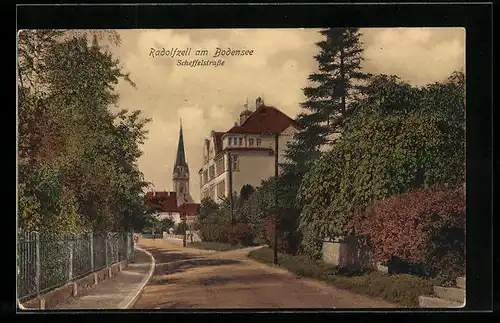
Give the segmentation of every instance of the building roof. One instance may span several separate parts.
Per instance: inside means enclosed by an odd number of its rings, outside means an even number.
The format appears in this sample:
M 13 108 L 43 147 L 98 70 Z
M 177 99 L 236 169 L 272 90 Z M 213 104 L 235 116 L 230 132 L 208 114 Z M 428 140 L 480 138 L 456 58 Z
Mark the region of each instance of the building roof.
M 200 206 L 200 204 L 196 203 L 186 203 L 184 204 L 183 204 L 178 208 L 180 213 L 183 214 L 190 216 L 197 215 L 199 214 Z
M 226 132 L 229 133 L 242 133 L 267 134 L 280 133 L 290 126 L 300 129 L 300 125 L 294 120 L 276 108 L 269 106 L 260 106 L 248 117 L 242 125 L 236 125 Z
M 158 192 L 146 192 L 145 198 L 153 204 L 155 209 L 160 212 L 178 212 L 177 199 L 176 192 L 160 191 Z

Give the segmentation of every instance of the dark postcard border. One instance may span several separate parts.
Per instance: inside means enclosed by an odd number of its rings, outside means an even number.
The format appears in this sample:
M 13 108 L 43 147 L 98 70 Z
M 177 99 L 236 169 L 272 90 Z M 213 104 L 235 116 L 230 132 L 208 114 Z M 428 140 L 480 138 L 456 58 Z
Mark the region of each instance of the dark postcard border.
M 492 235 L 493 229 L 492 212 L 492 28 L 491 4 L 453 4 L 357 5 L 253 5 L 249 6 L 211 5 L 181 5 L 95 6 L 80 5 L 76 6 L 17 6 L 17 29 L 40 28 L 90 29 L 109 28 L 123 29 L 140 28 L 293 28 L 301 27 L 308 28 L 338 26 L 377 27 L 466 27 L 467 127 L 467 309 L 488 310 L 492 308 Z M 11 293 L 5 301 L 12 303 Z

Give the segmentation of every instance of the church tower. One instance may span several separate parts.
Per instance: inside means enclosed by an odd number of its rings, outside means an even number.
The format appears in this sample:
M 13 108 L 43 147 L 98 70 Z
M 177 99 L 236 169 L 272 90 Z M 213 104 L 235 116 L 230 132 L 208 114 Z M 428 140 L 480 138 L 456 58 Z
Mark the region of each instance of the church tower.
M 185 203 L 191 203 L 192 201 L 189 192 L 189 168 L 187 164 L 185 156 L 183 138 L 182 125 L 181 123 L 176 159 L 175 164 L 173 170 L 173 188 L 176 193 L 177 197 L 177 205 L 179 206 Z

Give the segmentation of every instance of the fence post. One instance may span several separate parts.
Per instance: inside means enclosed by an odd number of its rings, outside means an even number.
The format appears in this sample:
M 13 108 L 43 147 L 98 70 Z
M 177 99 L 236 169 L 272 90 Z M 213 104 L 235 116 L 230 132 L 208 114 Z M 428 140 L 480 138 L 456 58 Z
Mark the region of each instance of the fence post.
M 108 234 L 106 233 L 104 237 L 105 253 L 105 264 L 107 268 L 108 265 Z
M 36 277 L 35 282 L 37 295 L 39 296 L 40 294 L 40 284 L 41 270 L 40 251 L 40 239 L 39 232 L 35 232 L 35 248 L 36 256 L 35 254 L 36 260 Z
M 93 231 L 89 232 L 89 236 L 90 250 L 90 255 L 91 271 L 94 272 L 94 261 L 93 244 Z
M 74 241 L 72 239 L 69 243 L 69 258 L 68 275 L 68 281 L 71 281 L 73 277 L 73 245 Z

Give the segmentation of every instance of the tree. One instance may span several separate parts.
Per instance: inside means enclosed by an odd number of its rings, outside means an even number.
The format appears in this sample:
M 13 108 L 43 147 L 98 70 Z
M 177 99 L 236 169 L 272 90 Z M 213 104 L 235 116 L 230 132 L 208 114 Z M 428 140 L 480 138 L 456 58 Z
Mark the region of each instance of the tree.
M 330 144 L 336 141 L 336 137 L 343 132 L 344 123 L 351 111 L 354 103 L 358 100 L 364 89 L 362 81 L 367 79 L 368 75 L 361 72 L 362 53 L 363 51 L 360 39 L 361 35 L 358 28 L 329 28 L 319 32 L 327 38 L 317 43 L 320 51 L 315 57 L 319 65 L 319 71 L 310 75 L 308 80 L 314 84 L 303 89 L 304 94 L 307 100 L 300 105 L 309 112 L 300 113 L 296 120 L 304 128 L 294 136 L 294 141 L 288 145 L 286 154 L 288 161 L 284 166 L 286 171 L 293 173 L 301 178 L 320 154 L 320 149 L 326 144 Z
M 440 84 L 430 85 L 421 90 L 412 88 L 394 78 L 380 77 L 373 78 L 378 90 L 369 92 L 370 96 L 359 102 L 360 107 L 350 118 L 343 136 L 331 150 L 318 159 L 301 184 L 298 196 L 302 207 L 299 226 L 302 232 L 313 232 L 321 238 L 343 236 L 364 230 L 355 226 L 361 218 L 368 215 L 367 208 L 376 201 L 394 195 L 401 194 L 411 189 L 434 186 L 452 187 L 464 181 L 464 135 L 465 127 L 464 102 L 460 94 L 463 90 L 461 84 L 450 81 Z M 314 240 L 303 239 L 303 243 L 311 250 L 318 247 L 318 241 L 311 235 L 307 235 Z M 429 91 L 435 87 L 448 89 L 439 95 L 429 96 Z M 450 117 L 450 113 L 445 111 L 454 111 L 454 117 Z
M 199 220 L 202 221 L 213 216 L 219 209 L 220 206 L 213 200 L 210 198 L 205 198 L 201 200 L 200 209 Z
M 239 206 L 241 207 L 245 201 L 247 201 L 250 197 L 255 191 L 255 190 L 252 185 L 248 184 L 244 184 L 246 185 L 243 185 L 240 191 L 240 193 Z
M 117 60 L 100 46 L 95 36 L 90 44 L 86 36 L 72 36 L 66 31 L 39 30 L 19 32 L 19 147 L 20 227 L 25 230 L 56 231 L 80 231 L 86 229 L 124 230 L 140 225 L 141 217 L 145 210 L 142 193 L 146 184 L 136 162 L 142 153 L 139 147 L 146 138 L 145 126 L 149 120 L 141 118 L 139 111 L 129 112 L 124 110 L 117 114 L 111 113 L 110 108 L 117 103 L 118 96 L 113 89 L 120 79 L 127 80 L 133 86 L 128 74 L 123 73 Z

